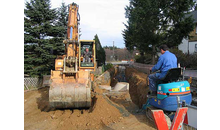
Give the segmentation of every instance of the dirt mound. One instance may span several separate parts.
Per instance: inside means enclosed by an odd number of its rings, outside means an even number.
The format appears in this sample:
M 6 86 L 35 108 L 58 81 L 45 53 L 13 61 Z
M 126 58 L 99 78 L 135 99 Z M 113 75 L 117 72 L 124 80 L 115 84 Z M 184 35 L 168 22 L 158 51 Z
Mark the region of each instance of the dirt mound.
M 113 81 L 114 77 L 117 73 L 117 69 L 113 69 L 108 71 L 107 71 L 99 77 L 93 82 L 94 92 L 95 97 L 93 99 L 94 106 L 89 109 L 60 109 L 58 110 L 50 108 L 48 100 L 49 96 L 49 87 L 43 88 L 36 91 L 29 91 L 24 93 L 24 129 L 35 129 L 52 130 L 57 129 L 61 130 L 90 129 L 105 129 L 109 130 L 113 129 L 117 130 L 126 129 L 149 129 L 155 130 L 154 123 L 150 122 L 146 117 L 145 113 L 141 112 L 135 104 L 143 102 L 141 97 L 145 97 L 147 95 L 138 96 L 143 93 L 138 89 L 136 85 L 143 86 L 140 88 L 144 88 L 144 84 L 147 84 L 145 79 L 146 75 L 142 73 L 139 73 L 136 78 L 132 70 L 127 70 L 127 77 L 131 76 L 130 77 L 130 95 L 127 91 L 118 93 L 116 92 L 109 92 L 106 90 L 99 89 L 98 85 L 111 85 L 117 83 L 117 80 Z M 128 74 L 132 72 L 133 74 Z M 133 103 L 131 100 L 132 97 Z
M 136 69 L 128 67 L 126 67 L 125 74 L 126 78 L 129 83 L 129 91 L 132 102 L 133 102 L 137 105 L 138 105 L 139 108 L 142 108 L 143 104 L 145 104 L 147 100 L 147 94 L 149 91 L 149 87 L 147 85 L 147 77 L 148 75 L 138 71 Z
M 121 114 L 118 109 L 111 105 L 110 104 L 105 98 L 102 94 L 97 94 L 93 101 L 95 103 L 93 107 L 89 109 L 81 109 L 83 110 L 75 109 L 70 109 L 60 110 L 50 109 L 49 107 L 48 98 L 49 92 L 49 88 L 47 87 L 48 88 L 44 88 L 37 91 L 33 91 L 25 92 L 24 97 L 24 128 L 27 129 L 72 129 L 101 129 L 106 128 L 109 124 L 118 122 L 121 118 Z

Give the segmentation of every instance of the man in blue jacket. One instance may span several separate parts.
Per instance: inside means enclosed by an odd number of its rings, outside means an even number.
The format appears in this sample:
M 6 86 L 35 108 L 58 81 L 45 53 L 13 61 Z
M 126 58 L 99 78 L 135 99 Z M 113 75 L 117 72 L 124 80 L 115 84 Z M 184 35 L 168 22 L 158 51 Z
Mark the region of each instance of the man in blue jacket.
M 151 74 L 148 76 L 149 80 L 149 87 L 152 92 L 152 95 L 156 95 L 157 93 L 157 85 L 158 81 L 159 81 L 163 78 L 164 78 L 169 69 L 173 68 L 177 68 L 177 60 L 176 56 L 172 53 L 168 51 L 168 49 L 167 45 L 161 45 L 159 48 L 161 52 L 162 55 L 160 56 L 156 65 L 150 69 L 153 73 L 154 72 L 158 70 L 160 70 L 160 72 L 158 73 Z

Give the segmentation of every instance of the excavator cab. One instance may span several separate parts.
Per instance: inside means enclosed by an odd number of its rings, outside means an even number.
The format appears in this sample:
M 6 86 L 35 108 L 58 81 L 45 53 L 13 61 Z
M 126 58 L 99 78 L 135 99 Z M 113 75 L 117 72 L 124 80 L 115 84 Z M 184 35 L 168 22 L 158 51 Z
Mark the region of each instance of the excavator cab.
M 80 50 L 79 55 L 80 60 L 79 65 L 79 69 L 84 70 L 95 70 L 94 65 L 95 67 L 96 62 L 95 53 L 95 41 L 93 40 L 80 40 L 79 43 L 79 52 Z

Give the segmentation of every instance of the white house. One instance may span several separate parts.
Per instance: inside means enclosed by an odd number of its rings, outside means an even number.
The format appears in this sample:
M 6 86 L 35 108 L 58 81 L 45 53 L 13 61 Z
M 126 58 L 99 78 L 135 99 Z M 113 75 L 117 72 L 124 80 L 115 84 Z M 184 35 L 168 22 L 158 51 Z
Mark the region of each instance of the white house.
M 189 17 L 191 14 L 194 19 L 194 22 L 196 25 L 195 29 L 190 33 L 191 38 L 187 39 L 189 38 L 186 39 L 185 37 L 182 41 L 182 42 L 178 47 L 178 49 L 183 51 L 183 53 L 187 53 L 192 54 L 197 52 L 197 10 L 192 11 L 189 15 L 185 16 L 188 17 Z

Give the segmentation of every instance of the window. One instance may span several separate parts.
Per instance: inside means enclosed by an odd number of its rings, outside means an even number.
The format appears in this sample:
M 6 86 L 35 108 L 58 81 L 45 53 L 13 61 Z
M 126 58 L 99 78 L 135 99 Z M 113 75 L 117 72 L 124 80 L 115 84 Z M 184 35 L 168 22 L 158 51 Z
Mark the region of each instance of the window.
M 85 44 L 81 43 L 81 58 L 80 56 L 81 63 L 81 67 L 94 67 L 94 63 L 93 50 L 93 44 Z

